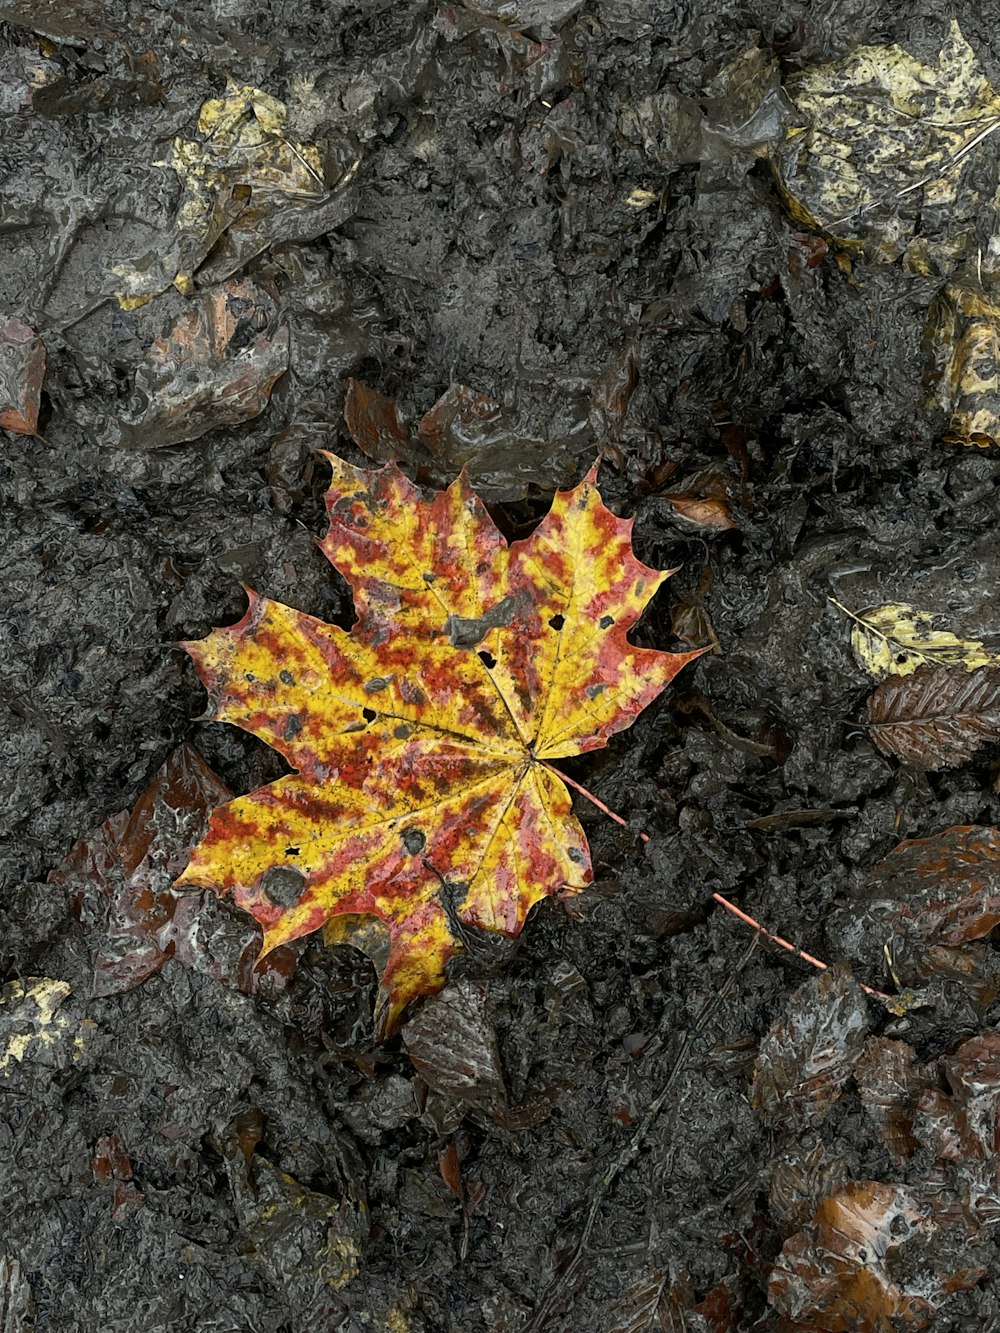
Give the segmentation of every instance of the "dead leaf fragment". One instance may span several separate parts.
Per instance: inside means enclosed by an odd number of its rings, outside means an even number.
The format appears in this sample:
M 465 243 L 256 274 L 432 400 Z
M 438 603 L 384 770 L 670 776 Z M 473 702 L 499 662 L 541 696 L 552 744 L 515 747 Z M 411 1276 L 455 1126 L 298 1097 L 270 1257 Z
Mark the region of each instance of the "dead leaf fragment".
M 0 428 L 18 434 L 35 435 L 37 428 L 41 390 L 44 379 L 46 362 L 44 345 L 34 329 L 16 316 L 0 316 Z
M 928 407 L 944 412 L 948 418 L 945 442 L 986 448 L 1000 443 L 1000 304 L 983 284 L 986 278 L 950 282 L 935 298 L 929 309 L 923 343 L 930 359 L 926 379 L 933 386 Z
M 794 219 L 888 263 L 907 251 L 910 266 L 919 272 L 950 271 L 964 254 L 975 253 L 978 219 L 997 204 L 997 181 L 991 173 L 986 193 L 973 171 L 993 151 L 989 139 L 1000 127 L 1000 99 L 954 20 L 935 63 L 924 64 L 900 45 L 858 47 L 847 58 L 807 67 L 788 80 L 784 89 L 799 116 L 771 156 L 772 166 Z
M 664 499 L 670 504 L 677 516 L 686 522 L 700 528 L 722 531 L 739 528 L 733 515 L 727 499 L 724 495 L 700 495 L 675 493 L 665 495 Z
M 869 698 L 866 716 L 868 731 L 880 752 L 930 771 L 959 766 L 985 745 L 1000 738 L 1000 670 L 984 667 L 970 672 L 963 669 L 925 666 L 906 677 L 888 677 Z
M 230 282 L 198 296 L 165 337 L 157 339 L 135 377 L 135 394 L 143 404 L 141 411 L 120 420 L 118 443 L 124 448 L 155 449 L 193 440 L 220 426 L 238 424 L 257 416 L 265 409 L 273 386 L 289 366 L 289 333 L 287 325 L 279 323 L 277 300 L 264 288 L 247 279 Z
M 955 1219 L 949 1227 L 937 1224 L 934 1207 L 906 1187 L 869 1181 L 856 1181 L 848 1184 L 820 1204 L 810 1224 L 784 1244 L 768 1283 L 768 1300 L 796 1327 L 823 1333 L 896 1333 L 927 1328 L 947 1294 L 973 1287 L 986 1270 L 966 1253 L 968 1243 L 978 1237 L 975 1226 L 967 1219 Z M 933 1268 L 921 1263 L 907 1279 L 906 1249 L 910 1247 L 918 1258 L 929 1243 L 941 1249 Z
M 913 1123 L 918 1099 L 927 1086 L 926 1078 L 917 1067 L 915 1052 L 907 1043 L 882 1037 L 869 1037 L 853 1070 L 862 1103 L 889 1152 L 897 1162 L 906 1162 L 920 1146 L 913 1132 Z
M 807 980 L 789 999 L 783 1012 L 762 1041 L 754 1073 L 751 1101 L 756 1111 L 770 1122 L 791 1128 L 819 1124 L 840 1096 L 849 1078 L 868 1029 L 868 1014 L 862 990 L 845 969 L 833 968 Z
M 987 651 L 981 641 L 962 639 L 949 630 L 938 626 L 941 617 L 908 604 L 890 603 L 863 608 L 855 614 L 834 599 L 830 601 L 852 618 L 851 647 L 861 667 L 874 677 L 911 675 L 921 666 L 962 666 L 967 672 L 1000 661 L 1000 655 Z
M 330 190 L 326 180 L 327 166 L 319 144 L 296 142 L 286 136 L 287 106 L 262 89 L 229 81 L 225 97 L 208 99 L 199 110 L 197 139 L 175 138 L 168 159 L 155 165 L 173 168 L 184 185 L 171 231 L 145 256 L 114 266 L 119 304 L 126 310 L 141 306 L 173 284 L 185 295 L 193 294 L 195 273 L 206 283 L 226 280 L 273 243 L 312 240 L 346 217 L 344 194 L 358 166 L 354 162 Z
M 485 1011 L 486 992 L 480 987 L 464 982 L 447 989 L 427 1002 L 403 1029 L 403 1042 L 411 1061 L 430 1088 L 467 1106 L 483 1109 L 493 1115 L 506 1110 L 507 1100 L 496 1037 Z
M 60 866 L 50 873 L 49 881 L 76 889 L 76 914 L 90 931 L 95 969 L 94 994 L 106 995 L 133 988 L 158 971 L 169 957 L 253 993 L 264 978 L 275 988 L 285 984 L 295 969 L 295 954 L 283 949 L 256 964 L 257 934 L 235 914 L 219 908 L 212 894 L 174 892 L 173 880 L 185 867 L 191 846 L 205 828 L 209 810 L 231 794 L 192 746 L 184 745 L 171 752 L 131 812 L 123 811 L 109 818 L 92 838 L 76 843 Z
M 405 457 L 411 441 L 411 433 L 397 402 L 353 378 L 348 380 L 343 410 L 344 422 L 350 436 L 366 456 L 379 463 L 396 462 Z
M 248 729 L 285 757 L 293 773 L 219 808 L 177 885 L 206 887 L 230 896 L 264 928 L 264 952 L 318 930 L 340 916 L 352 936 L 361 918 L 360 947 L 384 956 L 376 1018 L 380 1035 L 391 1031 L 408 1001 L 441 989 L 447 964 L 475 930 L 517 937 L 533 904 L 550 894 L 580 892 L 592 879 L 587 841 L 551 761 L 601 747 L 636 717 L 699 652 L 672 654 L 634 647 L 626 636 L 667 574 L 641 565 L 631 549 L 631 522 L 616 518 L 601 502 L 594 468 L 574 490 L 557 493 L 549 514 L 532 535 L 509 546 L 463 475 L 445 491 L 424 495 L 393 465 L 367 472 L 328 454 L 333 476 L 327 499 L 330 526 L 321 548 L 353 588 L 358 619 L 350 634 L 248 590 L 249 610 L 237 624 L 186 645 L 208 690 L 213 717 Z M 271 891 L 271 877 L 281 872 L 282 893 Z

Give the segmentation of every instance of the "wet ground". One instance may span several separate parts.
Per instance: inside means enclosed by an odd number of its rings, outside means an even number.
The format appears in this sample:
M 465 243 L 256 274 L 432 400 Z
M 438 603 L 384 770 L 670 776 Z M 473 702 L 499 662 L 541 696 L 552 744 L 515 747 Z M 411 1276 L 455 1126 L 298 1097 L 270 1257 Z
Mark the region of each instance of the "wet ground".
M 947 422 L 927 405 L 921 338 L 941 277 L 841 255 L 791 217 L 759 148 L 780 134 L 786 110 L 774 96 L 750 130 L 732 65 L 751 52 L 757 105 L 797 71 L 867 43 L 903 42 L 928 59 L 945 38 L 938 4 L 559 0 L 155 6 L 0 0 L 0 310 L 40 336 L 47 361 L 36 434 L 2 433 L 0 969 L 0 1325 L 5 1330 L 335 1330 L 468 1333 L 1000 1328 L 994 1026 L 1000 1019 L 992 945 L 997 847 L 946 840 L 901 868 L 875 869 L 900 841 L 997 821 L 995 749 L 945 773 L 925 773 L 880 754 L 858 723 L 872 684 L 851 653 L 845 607 L 910 601 L 983 641 L 996 641 L 998 454 L 942 442 Z M 203 894 L 181 904 L 168 889 L 208 804 L 276 777 L 281 761 L 240 731 L 199 721 L 205 697 L 177 644 L 243 612 L 241 581 L 325 619 L 350 623 L 347 593 L 318 552 L 326 446 L 364 463 L 343 422 L 349 379 L 399 402 L 399 418 L 362 440 L 377 456 L 392 445 L 426 483 L 448 479 L 463 460 L 508 532 L 521 534 L 603 449 L 604 496 L 635 521 L 638 556 L 677 573 L 644 619 L 639 640 L 665 648 L 717 642 L 629 732 L 566 770 L 629 819 L 622 829 L 581 801 L 597 882 L 581 899 L 539 907 L 517 947 L 476 949 L 390 1044 L 372 1042 L 373 970 L 360 953 L 308 943 L 256 971 L 247 921 Z M 961 899 L 973 857 L 982 895 L 947 939 L 908 898 L 926 865 Z M 841 969 L 823 980 L 715 906 L 715 891 Z M 988 78 L 1000 85 L 996 14 L 959 3 L 954 11 Z M 5 393 L 28 388 L 30 337 L 0 331 Z M 684 517 L 691 496 L 722 504 L 729 527 Z M 921 991 L 888 1009 L 852 979 L 884 991 Z M 253 204 L 277 175 L 285 193 L 259 216 Z

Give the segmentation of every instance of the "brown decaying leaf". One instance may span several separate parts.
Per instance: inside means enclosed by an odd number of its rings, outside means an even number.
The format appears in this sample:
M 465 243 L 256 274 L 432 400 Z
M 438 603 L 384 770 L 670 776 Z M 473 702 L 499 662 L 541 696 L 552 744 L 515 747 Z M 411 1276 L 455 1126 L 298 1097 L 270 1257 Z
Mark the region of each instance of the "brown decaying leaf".
M 76 912 L 96 937 L 94 994 L 105 995 L 133 988 L 161 969 L 168 957 L 253 993 L 265 977 L 273 986 L 284 986 L 294 970 L 296 954 L 285 948 L 256 963 L 257 937 L 255 929 L 229 907 L 221 907 L 210 892 L 175 892 L 171 883 L 187 864 L 189 849 L 206 828 L 210 810 L 231 795 L 228 790 L 192 747 L 185 744 L 172 752 L 132 809 L 110 817 L 92 837 L 74 845 L 61 865 L 50 873 L 50 883 L 78 886 Z
M 16 316 L 0 316 L 0 428 L 15 433 L 30 435 L 36 434 L 41 393 L 46 362 L 44 345 L 34 329 Z
M 773 1164 L 769 1188 L 769 1208 L 771 1216 L 786 1236 L 805 1225 L 823 1200 L 848 1183 L 851 1174 L 849 1162 L 830 1148 L 816 1135 L 810 1134 L 794 1140 Z
M 905 1186 L 855 1180 L 821 1202 L 811 1222 L 785 1244 L 769 1279 L 768 1298 L 780 1314 L 792 1321 L 792 1327 L 820 1333 L 899 1333 L 926 1328 L 946 1295 L 973 1287 L 986 1271 L 984 1265 L 974 1263 L 965 1248 L 978 1234 L 974 1223 L 960 1212 L 942 1223 L 933 1205 Z M 932 1237 L 936 1248 L 934 1269 L 920 1262 Z M 908 1265 L 904 1251 L 910 1246 L 913 1258 Z
M 960 668 L 925 667 L 904 678 L 889 677 L 871 694 L 866 708 L 869 734 L 881 752 L 931 771 L 961 765 L 985 744 L 1000 739 L 1000 671 L 989 667 L 970 672 Z
M 279 322 L 277 301 L 267 288 L 248 279 L 232 280 L 195 298 L 191 308 L 176 321 L 166 336 L 153 342 L 145 363 L 135 373 L 136 390 L 144 405 L 141 411 L 119 421 L 120 443 L 127 447 L 152 449 L 192 440 L 219 426 L 237 424 L 256 417 L 264 410 L 275 382 L 289 367 L 289 329 Z
M 411 434 L 398 404 L 392 399 L 352 378 L 348 379 L 343 410 L 344 423 L 352 439 L 368 457 L 380 463 L 395 462 L 405 457 L 411 442 Z
M 914 1050 L 907 1043 L 882 1037 L 870 1037 L 854 1068 L 854 1076 L 862 1102 L 888 1151 L 897 1162 L 907 1161 L 919 1147 L 913 1132 L 913 1121 L 918 1097 L 927 1088 L 926 1078 L 917 1067 Z
M 410 1059 L 429 1087 L 470 1107 L 501 1114 L 506 1110 L 507 1099 L 499 1053 L 493 1028 L 485 1012 L 486 990 L 467 982 L 460 982 L 428 1000 L 403 1029 L 403 1041 Z
M 700 528 L 722 531 L 738 528 L 738 524 L 732 514 L 727 497 L 720 494 L 700 496 L 686 493 L 672 493 L 664 496 L 679 518 Z
M 771 1123 L 794 1127 L 818 1124 L 841 1095 L 863 1043 L 868 1027 L 868 1016 L 862 990 L 845 969 L 832 968 L 808 980 L 789 999 L 784 1012 L 762 1041 L 754 1073 L 752 1099 L 755 1110 Z

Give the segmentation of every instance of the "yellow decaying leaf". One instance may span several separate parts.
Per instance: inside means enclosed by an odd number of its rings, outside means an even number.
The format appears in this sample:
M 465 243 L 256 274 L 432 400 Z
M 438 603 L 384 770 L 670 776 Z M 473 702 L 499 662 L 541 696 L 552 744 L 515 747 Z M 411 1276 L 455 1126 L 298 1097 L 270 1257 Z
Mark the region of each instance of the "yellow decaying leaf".
M 977 280 L 948 283 L 934 301 L 929 312 L 925 335 L 925 347 L 931 361 L 934 384 L 930 405 L 947 413 L 949 422 L 945 438 L 948 442 L 983 447 L 1000 443 L 1000 307 Z
M 925 65 L 899 45 L 860 47 L 845 59 L 808 68 L 790 79 L 785 90 L 804 123 L 790 129 L 772 155 L 772 165 L 789 208 L 795 219 L 857 249 L 867 244 L 876 257 L 890 262 L 906 252 L 913 268 L 921 272 L 948 271 L 977 245 L 976 224 L 984 209 L 1000 203 L 995 178 L 986 195 L 969 180 L 967 170 L 977 150 L 1000 126 L 1000 96 L 988 81 L 957 23 L 953 22 L 936 62 Z
M 961 639 L 950 631 L 934 626 L 939 617 L 908 604 L 891 603 L 865 608 L 855 613 L 831 597 L 832 603 L 852 619 L 851 647 L 860 665 L 873 677 L 880 678 L 889 675 L 908 676 L 924 665 L 963 666 L 968 672 L 1000 661 L 1000 655 L 987 651 L 981 641 Z

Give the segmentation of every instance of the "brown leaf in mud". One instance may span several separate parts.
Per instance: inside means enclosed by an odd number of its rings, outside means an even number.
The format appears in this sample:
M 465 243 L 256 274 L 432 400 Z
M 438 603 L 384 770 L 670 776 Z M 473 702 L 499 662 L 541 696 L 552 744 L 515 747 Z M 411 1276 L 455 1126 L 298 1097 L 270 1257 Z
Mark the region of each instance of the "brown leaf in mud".
M 664 496 L 679 518 L 697 527 L 721 531 L 735 529 L 739 526 L 732 514 L 727 498 L 720 494 L 701 496 L 691 494 L 675 493 Z
M 264 287 L 248 279 L 233 280 L 198 296 L 165 336 L 156 340 L 135 377 L 136 396 L 142 403 L 141 410 L 119 421 L 119 445 L 151 450 L 198 438 L 218 426 L 238 424 L 258 416 L 267 404 L 273 385 L 289 366 L 289 330 L 280 322 L 276 298 Z
M 403 1029 L 403 1041 L 412 1062 L 429 1087 L 468 1106 L 483 1109 L 490 1113 L 503 1113 L 507 1104 L 502 1068 L 494 1031 L 485 1012 L 485 990 L 469 983 L 459 983 L 427 1001 Z
M 752 1095 L 753 1107 L 769 1122 L 791 1128 L 818 1124 L 841 1095 L 861 1050 L 868 1027 L 867 1009 L 861 988 L 844 969 L 832 968 L 810 979 L 789 998 L 785 1010 L 762 1041 L 754 1073 Z
M 854 1076 L 862 1102 L 888 1151 L 897 1162 L 907 1161 L 919 1147 L 913 1132 L 913 1122 L 918 1097 L 926 1088 L 926 1080 L 916 1065 L 915 1051 L 907 1043 L 882 1037 L 870 1037 L 854 1068 Z
M 169 957 L 253 993 L 265 976 L 274 985 L 284 985 L 295 968 L 295 953 L 287 948 L 255 965 L 258 933 L 237 914 L 219 906 L 211 893 L 177 893 L 172 881 L 186 867 L 190 848 L 207 826 L 209 811 L 231 794 L 191 745 L 183 745 L 172 752 L 131 811 L 111 816 L 92 838 L 75 844 L 61 865 L 48 875 L 51 883 L 78 886 L 76 914 L 100 940 L 94 950 L 94 994 L 105 995 L 133 988 L 159 970 Z
M 939 1165 L 931 1173 L 927 1183 L 938 1192 L 943 1208 L 950 1194 L 952 1213 L 968 1209 L 982 1224 L 994 1226 L 1000 1218 L 1000 1030 L 992 1029 L 967 1040 L 941 1062 L 950 1093 L 939 1087 L 928 1088 L 919 1099 L 913 1130 L 918 1141 L 933 1153 Z
M 465 385 L 453 384 L 422 417 L 418 425 L 419 437 L 436 457 L 451 447 L 462 447 L 469 437 L 481 434 L 484 427 L 498 421 L 502 410 L 499 403 Z
M 883 973 L 887 964 L 898 987 L 919 987 L 933 980 L 948 980 L 960 983 L 980 1009 L 996 994 L 998 982 L 988 950 L 980 942 L 1000 923 L 1000 832 L 992 827 L 953 826 L 926 838 L 904 840 L 873 868 L 850 902 L 830 915 L 826 928 L 850 955 Z
M 820 1333 L 900 1333 L 927 1328 L 947 1294 L 973 1287 L 985 1272 L 985 1265 L 974 1264 L 964 1248 L 977 1234 L 970 1220 L 956 1217 L 949 1226 L 939 1225 L 934 1209 L 906 1187 L 869 1181 L 853 1181 L 822 1202 L 809 1225 L 785 1243 L 768 1283 L 768 1300 L 796 1327 Z M 911 1278 L 904 1277 L 908 1247 L 919 1262 Z
M 44 379 L 46 362 L 44 345 L 34 330 L 17 316 L 0 316 L 0 428 L 15 433 L 30 435 L 36 434 L 42 384 Z
M 818 1137 L 808 1136 L 794 1141 L 773 1163 L 769 1188 L 769 1209 L 772 1217 L 785 1236 L 807 1224 L 822 1200 L 849 1182 L 851 1172 L 848 1161 L 833 1151 Z
M 351 437 L 366 456 L 380 463 L 395 462 L 405 457 L 411 442 L 411 435 L 398 404 L 392 399 L 352 378 L 348 380 L 343 410 L 344 422 Z
M 980 669 L 969 673 L 960 668 L 925 667 L 906 677 L 888 677 L 869 698 L 867 706 L 868 731 L 880 752 L 932 771 L 964 764 L 983 745 L 1000 739 L 1000 670 Z

